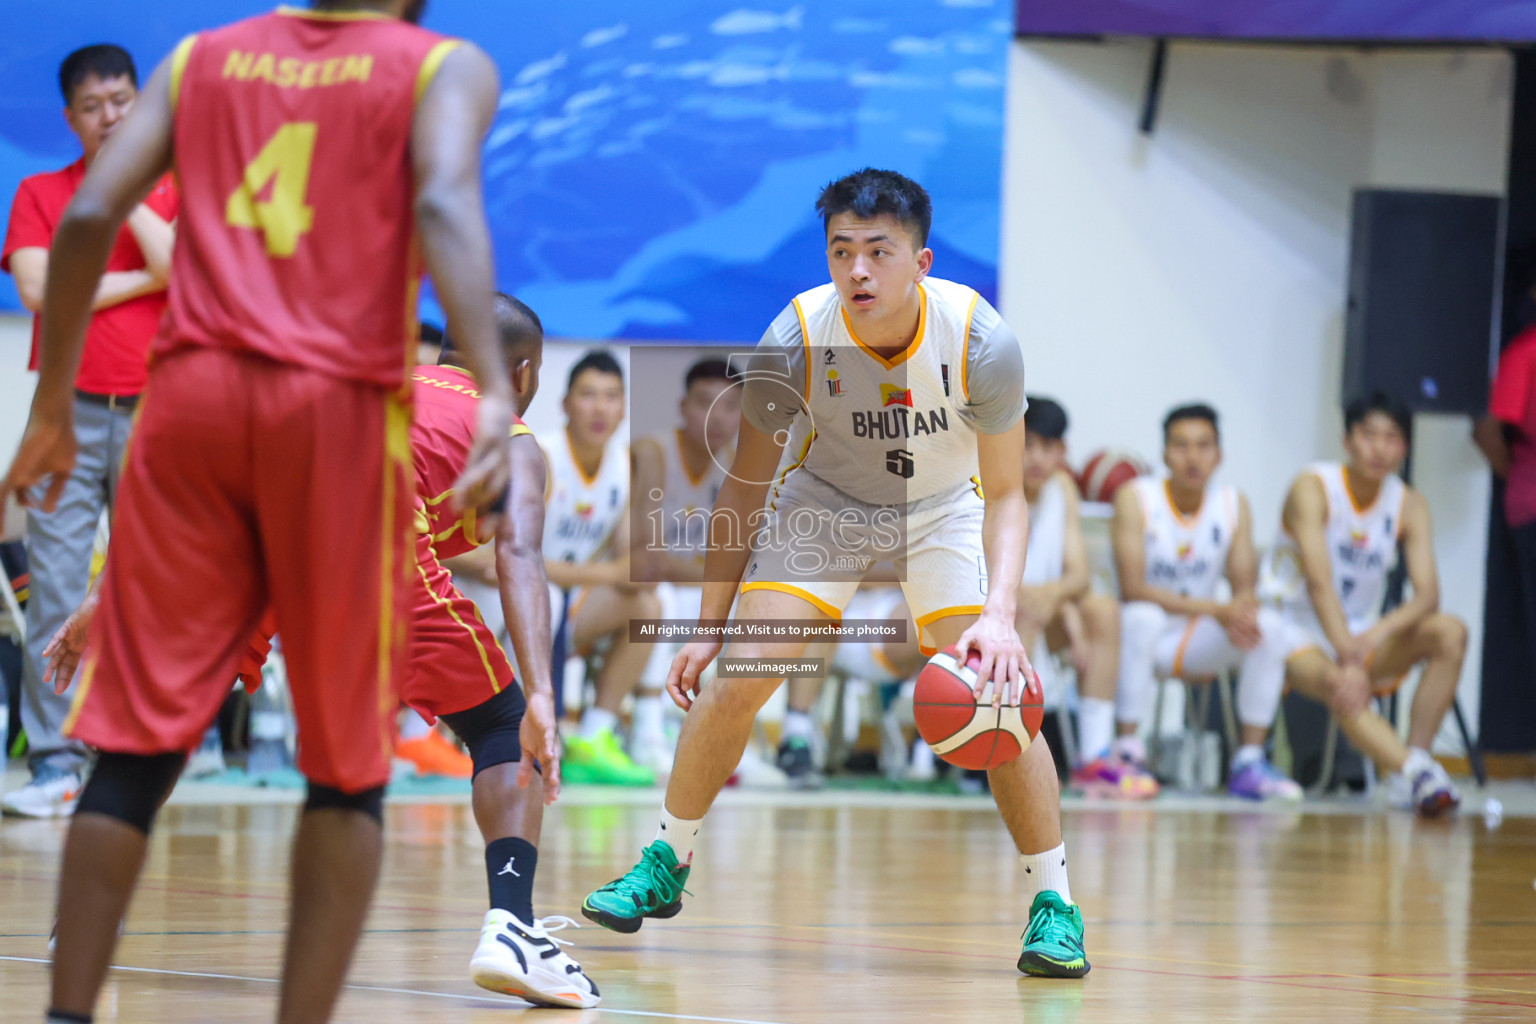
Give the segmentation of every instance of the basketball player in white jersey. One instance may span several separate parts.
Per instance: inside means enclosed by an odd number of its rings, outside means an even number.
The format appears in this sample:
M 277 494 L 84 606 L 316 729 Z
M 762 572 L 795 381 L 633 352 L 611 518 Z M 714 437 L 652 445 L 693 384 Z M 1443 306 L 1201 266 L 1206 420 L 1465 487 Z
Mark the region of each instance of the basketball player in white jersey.
M 1212 481 L 1221 460 L 1218 414 L 1209 405 L 1195 404 L 1173 409 L 1164 420 L 1166 479 L 1142 476 L 1117 491 L 1114 503 L 1113 544 L 1123 600 L 1120 675 L 1117 711 L 1120 735 L 1103 761 L 1104 770 L 1145 773 L 1145 750 L 1137 732 L 1150 707 L 1159 679 L 1197 680 L 1239 669 L 1237 708 L 1243 736 L 1230 768 L 1229 793 L 1252 800 L 1300 800 L 1301 788 L 1271 765 L 1262 748 L 1281 696 L 1276 668 L 1284 661 L 1284 628 L 1278 612 L 1261 607 L 1256 595 L 1258 565 L 1247 499 L 1235 488 Z M 1218 600 L 1218 584 L 1224 576 L 1231 588 L 1230 600 Z
M 654 773 L 634 763 L 616 738 L 622 700 L 633 691 L 650 652 L 649 646 L 629 642 L 629 619 L 656 619 L 662 612 L 653 585 L 630 582 L 629 549 L 630 454 L 618 431 L 626 413 L 622 368 L 608 351 L 595 350 L 584 355 L 572 368 L 563 407 L 568 420 L 562 436 L 544 445 L 550 470 L 544 552 L 550 586 L 556 651 L 586 655 L 600 638 L 610 638 L 592 705 L 584 709 L 578 732 L 565 745 L 568 781 L 623 785 L 651 785 Z
M 1440 611 L 1430 514 L 1425 499 L 1396 474 L 1407 452 L 1412 420 L 1405 407 L 1393 397 L 1378 393 L 1351 402 L 1345 409 L 1345 463 L 1324 463 L 1309 468 L 1292 483 L 1283 512 L 1283 535 L 1265 570 L 1265 592 L 1279 601 L 1287 628 L 1285 678 L 1294 689 L 1329 705 L 1350 741 L 1388 774 L 1392 802 L 1432 817 L 1457 807 L 1461 795 L 1429 751 L 1454 696 L 1467 646 L 1467 629 L 1459 619 Z M 1407 746 L 1371 705 L 1371 693 L 1392 692 L 1419 663 L 1425 666 L 1413 701 Z M 1401 541 L 1412 596 L 1383 616 L 1381 608 Z
M 694 363 L 685 374 L 683 396 L 678 405 L 682 426 L 659 436 L 638 439 L 632 444 L 635 502 L 641 518 L 633 551 L 638 579 L 659 581 L 656 591 L 663 619 L 697 620 L 701 607 L 709 516 L 732 459 L 742 390 L 732 385 L 736 378 L 725 359 L 709 358 Z M 672 748 L 664 732 L 662 701 L 667 671 L 682 643 L 653 644 L 636 696 L 630 749 L 635 762 L 661 775 L 671 770 Z
M 702 620 L 725 618 L 740 587 L 735 621 L 745 626 L 794 620 L 837 621 L 871 563 L 893 555 L 926 648 L 978 649 L 981 695 L 1014 704 L 1031 667 L 1015 628 L 1016 596 L 1027 545 L 1027 510 L 1022 481 L 1025 445 L 1023 360 L 1019 342 L 994 309 L 969 287 L 927 277 L 933 255 L 926 245 L 932 210 L 926 191 L 898 173 L 865 169 L 830 184 L 820 196 L 832 282 L 798 296 L 770 326 L 750 363 L 735 458 L 712 514 Z M 675 660 L 667 688 L 687 713 L 655 840 L 625 876 L 587 896 L 582 912 L 605 927 L 633 933 L 646 918 L 677 915 L 702 820 L 747 743 L 755 714 L 783 680 L 770 663 L 802 654 L 805 639 L 732 638 L 729 654 L 752 661 L 700 690 L 699 675 L 722 649 L 718 639 L 690 641 Z M 1080 912 L 1071 899 L 1061 836 L 1057 778 L 1049 749 L 1038 739 L 1019 758 L 989 771 L 992 792 L 1023 863 L 1021 881 L 1031 903 L 1019 968 L 1027 973 L 1077 978 L 1087 972 Z M 787 446 L 794 460 L 781 472 L 779 459 Z M 738 532 L 761 517 L 761 530 Z
M 1076 670 L 1081 701 L 1079 723 L 1085 763 L 1107 749 L 1113 737 L 1113 703 L 1119 660 L 1119 603 L 1107 595 L 1091 594 L 1091 576 L 1081 520 L 1079 491 L 1066 465 L 1068 415 L 1059 403 L 1047 397 L 1030 396 L 1025 416 L 1026 444 L 1023 484 L 1030 511 L 1029 547 L 1018 602 L 1018 629 L 1037 667 L 1050 664 L 1049 656 L 1067 652 Z M 1055 683 L 1048 668 L 1042 671 L 1042 685 L 1049 691 Z M 1110 789 L 1095 776 L 1092 780 L 1096 793 Z

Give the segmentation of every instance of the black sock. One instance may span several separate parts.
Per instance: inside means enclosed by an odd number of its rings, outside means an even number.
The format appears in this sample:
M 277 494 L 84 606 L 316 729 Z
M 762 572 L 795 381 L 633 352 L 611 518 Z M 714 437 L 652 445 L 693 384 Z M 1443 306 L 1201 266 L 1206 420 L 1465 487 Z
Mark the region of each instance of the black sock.
M 93 1017 L 86 1015 L 81 1015 L 50 1009 L 45 1020 L 45 1024 L 92 1024 Z
M 538 854 L 534 846 L 522 838 L 513 837 L 494 840 L 486 848 L 487 875 L 491 909 L 507 910 L 526 923 L 533 924 L 532 892 Z

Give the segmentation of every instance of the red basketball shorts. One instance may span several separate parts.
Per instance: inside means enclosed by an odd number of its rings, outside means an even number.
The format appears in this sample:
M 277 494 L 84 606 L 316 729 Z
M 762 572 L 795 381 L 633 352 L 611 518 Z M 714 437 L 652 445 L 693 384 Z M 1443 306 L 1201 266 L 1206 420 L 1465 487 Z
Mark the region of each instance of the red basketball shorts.
M 155 362 L 122 474 L 102 599 L 67 733 L 107 752 L 146 754 L 191 750 L 211 722 L 247 656 L 251 637 L 269 606 L 283 643 L 300 741 L 298 766 L 312 782 L 353 793 L 387 782 L 406 643 L 414 563 L 409 408 L 388 391 L 242 353 L 202 348 L 175 352 Z
M 513 668 L 493 632 L 485 624 L 475 603 L 457 590 L 448 571 L 438 562 L 430 534 L 418 527 L 411 595 L 410 628 L 412 633 L 408 667 L 401 699 L 429 719 L 476 707 L 515 682 Z

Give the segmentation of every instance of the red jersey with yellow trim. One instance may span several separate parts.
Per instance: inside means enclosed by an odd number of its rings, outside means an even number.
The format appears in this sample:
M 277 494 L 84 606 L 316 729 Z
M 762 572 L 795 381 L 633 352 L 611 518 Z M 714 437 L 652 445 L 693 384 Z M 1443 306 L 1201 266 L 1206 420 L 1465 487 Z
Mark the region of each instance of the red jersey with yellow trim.
M 461 368 L 443 365 L 420 365 L 413 373 L 415 419 L 411 434 L 411 446 L 418 496 L 418 532 L 431 532 L 433 548 L 439 560 L 455 557 L 478 546 L 483 540 L 476 535 L 474 510 L 459 516 L 450 508 L 453 487 L 464 468 L 476 429 L 476 407 L 480 395 L 473 376 Z M 531 433 L 530 429 L 515 416 L 511 436 Z
M 158 356 L 186 345 L 240 349 L 335 376 L 400 388 L 414 344 L 419 266 L 413 210 L 415 188 L 409 148 L 416 104 L 456 41 L 384 15 L 284 9 L 184 39 L 173 54 L 171 92 L 175 113 L 174 156 L 182 194 L 168 315 L 152 352 Z

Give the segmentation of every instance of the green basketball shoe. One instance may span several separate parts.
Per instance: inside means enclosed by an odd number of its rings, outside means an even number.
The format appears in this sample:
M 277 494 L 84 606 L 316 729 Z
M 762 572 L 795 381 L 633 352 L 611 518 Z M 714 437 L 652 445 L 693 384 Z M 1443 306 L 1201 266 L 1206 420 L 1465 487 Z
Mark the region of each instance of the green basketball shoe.
M 674 850 L 668 843 L 657 839 L 644 849 L 639 863 L 624 876 L 599 888 L 588 896 L 581 907 L 584 916 L 606 928 L 626 934 L 638 931 L 645 917 L 664 919 L 676 916 L 681 910 L 681 899 L 690 870 L 689 866 L 678 864 Z
M 1024 944 L 1017 966 L 1022 973 L 1038 977 L 1081 978 L 1092 968 L 1086 959 L 1083 940 L 1084 928 L 1078 905 L 1065 903 L 1057 892 L 1045 889 L 1036 896 L 1030 910 L 1029 923 L 1023 936 Z

